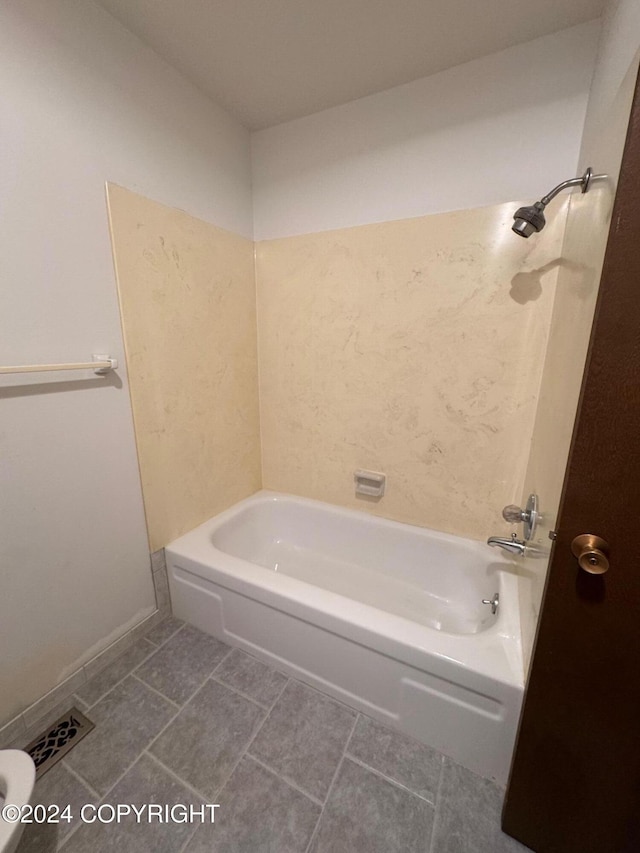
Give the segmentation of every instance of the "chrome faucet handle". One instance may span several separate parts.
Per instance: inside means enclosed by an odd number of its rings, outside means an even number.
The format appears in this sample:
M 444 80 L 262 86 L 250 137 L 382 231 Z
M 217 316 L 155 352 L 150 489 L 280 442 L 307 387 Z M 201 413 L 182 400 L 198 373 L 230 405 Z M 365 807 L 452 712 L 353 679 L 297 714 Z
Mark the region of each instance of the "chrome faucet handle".
M 504 507 L 502 511 L 502 516 L 504 520 L 510 523 L 519 523 L 526 520 L 526 511 L 515 505 L 511 504 Z
M 529 541 L 533 539 L 537 523 L 542 519 L 538 509 L 538 499 L 536 494 L 533 493 L 529 495 L 525 510 L 513 504 L 503 507 L 502 514 L 504 520 L 510 523 L 524 523 L 524 537 L 525 541 Z

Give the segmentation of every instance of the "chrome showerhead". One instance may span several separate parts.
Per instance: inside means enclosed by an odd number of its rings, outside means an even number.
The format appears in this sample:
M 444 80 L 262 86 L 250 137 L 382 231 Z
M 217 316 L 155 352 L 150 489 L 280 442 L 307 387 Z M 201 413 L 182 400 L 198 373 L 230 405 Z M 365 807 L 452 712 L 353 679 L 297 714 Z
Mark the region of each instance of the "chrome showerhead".
M 532 234 L 540 231 L 545 227 L 546 221 L 543 211 L 546 205 L 539 201 L 532 205 L 519 208 L 514 215 L 514 223 L 511 229 L 520 236 L 527 238 Z
M 514 215 L 514 223 L 511 229 L 520 236 L 527 238 L 532 234 L 540 231 L 545 227 L 546 221 L 543 211 L 552 199 L 564 189 L 580 185 L 583 194 L 587 192 L 592 180 L 605 178 L 605 175 L 594 175 L 590 166 L 581 178 L 576 178 L 565 181 L 558 185 L 548 194 L 532 205 L 519 208 Z

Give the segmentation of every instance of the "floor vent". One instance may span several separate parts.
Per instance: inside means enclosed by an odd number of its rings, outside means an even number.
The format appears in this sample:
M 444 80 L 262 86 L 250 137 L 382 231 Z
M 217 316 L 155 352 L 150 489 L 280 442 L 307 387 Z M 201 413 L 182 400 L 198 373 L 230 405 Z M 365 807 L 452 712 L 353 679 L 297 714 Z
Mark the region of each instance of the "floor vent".
M 87 734 L 94 728 L 94 724 L 73 706 L 69 711 L 56 720 L 48 729 L 33 740 L 24 749 L 30 754 L 36 766 L 36 780 L 45 773 L 58 761 L 62 758 Z

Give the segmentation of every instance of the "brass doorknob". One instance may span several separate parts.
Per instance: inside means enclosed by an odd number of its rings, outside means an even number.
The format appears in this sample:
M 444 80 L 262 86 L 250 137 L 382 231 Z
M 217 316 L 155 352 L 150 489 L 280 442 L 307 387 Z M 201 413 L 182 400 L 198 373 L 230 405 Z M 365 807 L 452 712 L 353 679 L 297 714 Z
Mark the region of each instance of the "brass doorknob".
M 590 534 L 583 534 L 574 538 L 571 544 L 572 553 L 577 557 L 580 568 L 589 573 L 597 575 L 605 573 L 609 568 L 609 561 L 608 559 L 609 547 L 608 543 L 600 537 Z

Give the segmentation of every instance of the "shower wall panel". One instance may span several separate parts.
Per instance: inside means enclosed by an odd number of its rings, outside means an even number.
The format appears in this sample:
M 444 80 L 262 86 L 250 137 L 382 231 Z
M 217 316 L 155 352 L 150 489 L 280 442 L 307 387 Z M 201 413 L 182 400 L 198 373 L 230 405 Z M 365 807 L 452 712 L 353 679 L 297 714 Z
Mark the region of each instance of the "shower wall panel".
M 263 486 L 360 509 L 390 518 L 478 539 L 510 530 L 501 519 L 501 507 L 520 498 L 527 461 L 560 258 L 566 201 L 550 210 L 549 223 L 541 239 L 524 240 L 511 233 L 512 214 L 520 201 L 501 205 L 259 242 L 256 249 L 263 468 Z M 379 502 L 355 497 L 353 473 L 358 467 L 387 473 L 387 492 Z
M 136 438 L 150 546 L 152 552 L 261 487 L 257 368 L 254 260 L 252 241 L 111 184 L 108 188 L 109 208 Z

